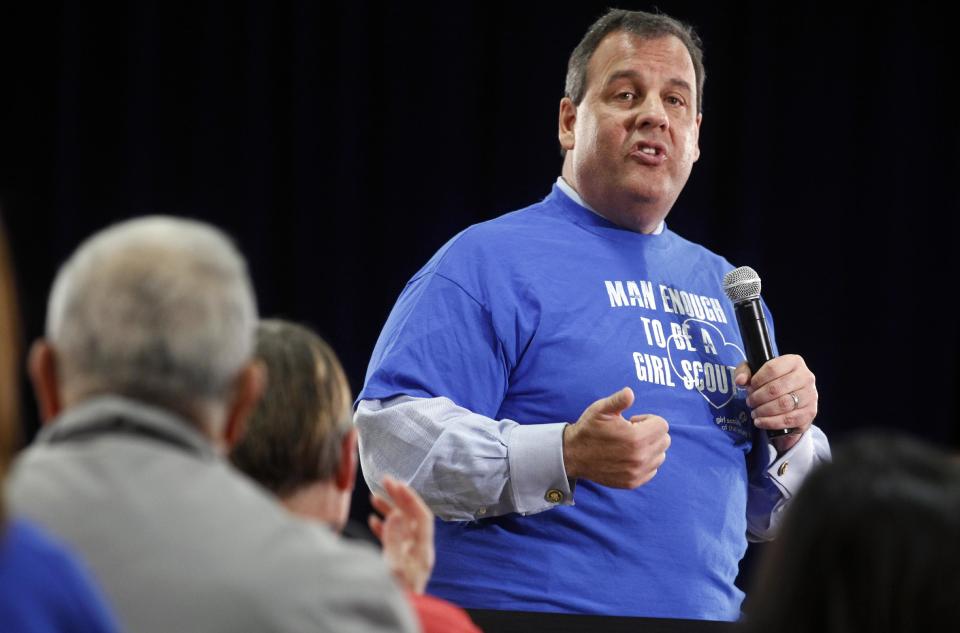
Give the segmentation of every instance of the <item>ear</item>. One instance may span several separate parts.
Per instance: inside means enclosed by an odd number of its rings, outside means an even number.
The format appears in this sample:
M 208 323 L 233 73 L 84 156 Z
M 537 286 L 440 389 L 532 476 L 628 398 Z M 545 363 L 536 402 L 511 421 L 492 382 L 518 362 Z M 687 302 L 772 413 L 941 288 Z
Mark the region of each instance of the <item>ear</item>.
M 53 347 L 44 339 L 38 339 L 31 347 L 28 360 L 28 372 L 33 386 L 41 420 L 44 425 L 48 424 L 63 410 L 62 399 L 58 382 L 56 357 Z
M 353 427 L 344 436 L 341 442 L 340 451 L 340 458 L 339 465 L 335 474 L 335 484 L 338 490 L 343 491 L 353 491 L 355 483 L 358 457 L 357 448 L 357 430 Z
M 570 98 L 565 97 L 560 101 L 558 128 L 558 137 L 561 147 L 566 151 L 573 150 L 575 143 L 574 127 L 576 121 L 577 107 Z
M 225 423 L 223 429 L 223 437 L 227 450 L 231 450 L 242 438 L 245 433 L 248 419 L 252 414 L 266 387 L 267 373 L 266 367 L 260 361 L 252 361 L 241 370 L 236 379 L 232 400 L 228 404 Z
M 693 161 L 696 162 L 700 156 L 699 139 L 699 133 L 702 120 L 702 113 L 698 113 L 696 120 L 695 136 L 693 140 L 694 142 L 694 148 Z

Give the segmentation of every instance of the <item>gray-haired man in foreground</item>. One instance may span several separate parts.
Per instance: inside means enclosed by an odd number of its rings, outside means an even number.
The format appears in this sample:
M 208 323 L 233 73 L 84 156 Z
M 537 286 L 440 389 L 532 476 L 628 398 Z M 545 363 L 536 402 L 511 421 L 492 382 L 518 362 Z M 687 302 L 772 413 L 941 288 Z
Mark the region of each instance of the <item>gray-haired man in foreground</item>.
M 265 493 L 231 469 L 221 457 L 242 435 L 247 417 L 263 391 L 264 371 L 251 361 L 257 310 L 243 259 L 220 231 L 198 222 L 153 216 L 126 222 L 98 233 L 80 246 L 58 273 L 48 305 L 47 338 L 36 343 L 30 357 L 30 372 L 46 427 L 14 467 L 10 489 L 13 509 L 43 523 L 85 555 L 130 631 L 413 631 L 416 626 L 403 598 L 375 552 L 339 541 L 330 531 L 295 519 Z

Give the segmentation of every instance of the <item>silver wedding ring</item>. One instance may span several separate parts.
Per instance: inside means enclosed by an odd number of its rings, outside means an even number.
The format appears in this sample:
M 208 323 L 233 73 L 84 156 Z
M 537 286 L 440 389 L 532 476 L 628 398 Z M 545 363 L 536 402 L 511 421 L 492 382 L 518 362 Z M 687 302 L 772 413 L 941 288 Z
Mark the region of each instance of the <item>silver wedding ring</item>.
M 793 400 L 794 404 L 793 409 L 796 410 L 800 405 L 800 399 L 798 395 L 794 392 L 791 392 L 787 395 L 790 395 Z

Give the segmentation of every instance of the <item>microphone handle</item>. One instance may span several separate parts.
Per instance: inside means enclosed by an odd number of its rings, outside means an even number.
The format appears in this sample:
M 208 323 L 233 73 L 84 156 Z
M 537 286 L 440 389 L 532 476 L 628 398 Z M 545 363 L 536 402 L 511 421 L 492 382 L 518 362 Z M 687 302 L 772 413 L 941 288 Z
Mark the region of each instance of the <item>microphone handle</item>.
M 759 299 L 751 299 L 734 304 L 734 310 L 745 349 L 748 365 L 754 375 L 764 363 L 774 357 L 765 319 Z M 791 433 L 792 429 L 767 429 L 766 433 L 769 438 L 783 437 Z

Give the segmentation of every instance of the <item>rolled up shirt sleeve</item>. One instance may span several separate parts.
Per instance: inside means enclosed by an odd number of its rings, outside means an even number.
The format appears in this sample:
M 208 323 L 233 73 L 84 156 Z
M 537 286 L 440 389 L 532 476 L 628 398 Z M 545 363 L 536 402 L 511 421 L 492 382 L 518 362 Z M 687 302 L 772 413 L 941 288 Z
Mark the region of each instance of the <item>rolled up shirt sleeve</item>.
M 562 443 L 564 423 L 525 425 L 509 420 L 495 420 L 459 406 L 446 397 L 426 398 L 400 396 L 384 400 L 360 400 L 354 419 L 360 435 L 360 458 L 365 479 L 371 490 L 381 491 L 380 481 L 387 473 L 406 482 L 418 491 L 437 516 L 445 520 L 467 521 L 511 513 L 530 514 L 573 503 L 573 491 L 563 465 Z

